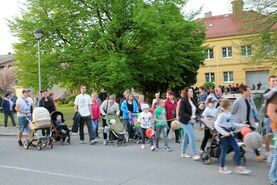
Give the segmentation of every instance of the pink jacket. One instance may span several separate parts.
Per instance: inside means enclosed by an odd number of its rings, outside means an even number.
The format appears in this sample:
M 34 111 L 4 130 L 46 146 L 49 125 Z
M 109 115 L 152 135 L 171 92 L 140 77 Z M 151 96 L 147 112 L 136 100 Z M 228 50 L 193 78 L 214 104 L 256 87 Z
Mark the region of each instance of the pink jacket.
M 99 101 L 94 101 L 96 102 L 92 102 L 91 106 L 92 114 L 92 119 L 99 119 L 100 117 L 100 106 L 98 102 Z

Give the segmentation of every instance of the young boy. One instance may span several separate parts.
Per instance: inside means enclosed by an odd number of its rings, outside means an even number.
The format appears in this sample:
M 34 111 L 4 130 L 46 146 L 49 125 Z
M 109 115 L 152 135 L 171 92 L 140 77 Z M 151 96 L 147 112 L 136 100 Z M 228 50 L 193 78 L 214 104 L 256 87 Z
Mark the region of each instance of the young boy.
M 146 134 L 146 130 L 152 127 L 152 125 L 154 122 L 152 114 L 149 112 L 149 108 L 150 109 L 148 104 L 142 104 L 141 107 L 142 111 L 139 116 L 138 119 L 138 121 L 140 124 L 142 135 L 142 143 L 141 148 L 144 149 L 145 147 Z M 153 151 L 155 150 L 155 146 L 153 144 L 153 140 L 154 139 L 150 138 L 151 150 Z
M 248 170 L 244 167 L 240 165 L 240 150 L 236 141 L 234 137 L 230 132 L 235 128 L 249 127 L 249 125 L 245 125 L 233 122 L 233 116 L 230 111 L 230 102 L 226 99 L 221 101 L 222 113 L 221 112 L 215 122 L 215 129 L 221 134 L 220 141 L 221 154 L 220 155 L 220 164 L 219 173 L 226 174 L 231 174 L 232 172 L 225 167 L 225 160 L 226 154 L 229 149 L 230 145 L 232 147 L 235 153 L 235 162 L 237 167 L 236 168 L 236 173 L 241 174 L 249 174 L 251 170 Z
M 203 117 L 206 118 L 211 118 L 212 121 L 214 118 L 214 122 L 216 119 L 218 110 L 215 107 L 215 103 L 216 101 L 211 98 L 209 98 L 207 102 L 207 106 L 202 114 Z M 201 152 L 205 151 L 206 145 L 208 141 L 212 136 L 210 132 L 210 129 L 206 126 L 205 125 L 204 132 L 204 136 L 201 146 L 200 150 Z
M 166 111 L 166 109 L 164 107 L 164 102 L 163 100 L 159 100 L 158 102 L 158 106 L 155 110 L 154 112 L 155 120 L 156 136 L 155 134 L 156 148 L 159 148 L 159 143 L 161 131 L 163 133 L 164 149 L 164 150 L 168 152 L 172 151 L 172 150 L 168 145 L 167 128 Z

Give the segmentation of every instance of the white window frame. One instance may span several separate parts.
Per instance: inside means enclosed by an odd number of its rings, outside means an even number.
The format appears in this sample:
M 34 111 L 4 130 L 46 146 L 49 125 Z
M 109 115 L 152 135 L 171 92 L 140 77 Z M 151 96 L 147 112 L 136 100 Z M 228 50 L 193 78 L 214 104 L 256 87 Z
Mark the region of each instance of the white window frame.
M 205 58 L 206 56 L 205 60 L 213 60 L 214 58 L 214 49 L 212 48 L 208 48 L 205 52 Z M 210 50 L 212 50 L 213 56 L 211 59 L 211 54 Z M 206 54 L 207 51 L 207 56 Z
M 222 47 L 222 58 L 228 58 L 232 58 L 233 54 L 233 50 L 232 47 Z M 226 50 L 226 57 L 224 57 L 224 56 L 223 52 L 225 48 Z M 231 51 L 229 54 L 229 49 L 231 49 Z
M 223 72 L 223 77 L 224 83 L 227 83 L 234 82 L 234 72 L 232 71 L 227 71 Z M 225 81 L 225 73 L 227 73 L 227 81 Z M 233 79 L 231 80 L 230 81 L 230 76 L 231 72 L 232 74 Z
M 243 56 L 251 56 L 252 54 L 252 46 L 250 45 L 245 45 L 241 46 L 241 55 Z M 245 48 L 245 55 L 243 53 L 243 48 Z
M 207 73 L 205 73 L 205 82 L 211 82 L 215 82 L 215 73 L 214 72 L 211 72 Z M 209 81 L 207 81 L 206 76 L 208 74 L 209 78 Z M 212 81 L 212 73 L 213 75 L 214 80 Z

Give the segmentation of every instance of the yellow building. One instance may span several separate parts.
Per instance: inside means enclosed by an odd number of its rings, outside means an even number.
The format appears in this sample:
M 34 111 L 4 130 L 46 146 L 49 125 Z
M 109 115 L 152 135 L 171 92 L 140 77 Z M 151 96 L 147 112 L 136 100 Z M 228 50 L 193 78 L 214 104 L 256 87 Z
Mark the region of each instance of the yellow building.
M 196 86 L 202 86 L 206 82 L 215 82 L 216 86 L 221 85 L 227 86 L 236 83 L 245 84 L 252 88 L 253 84 L 256 86 L 260 81 L 262 84 L 261 89 L 267 88 L 267 78 L 272 72 L 272 65 L 265 62 L 259 65 L 249 65 L 249 58 L 252 53 L 253 46 L 246 44 L 245 40 L 255 36 L 256 35 L 242 34 L 241 29 L 241 22 L 237 19 L 239 12 L 243 11 L 243 0 L 235 0 L 232 2 L 233 6 L 233 13 L 224 15 L 214 16 L 209 12 L 205 14 L 205 18 L 201 19 L 204 23 L 206 27 L 206 37 L 205 46 L 209 46 L 206 52 L 206 58 L 203 66 L 201 66 L 198 72 Z

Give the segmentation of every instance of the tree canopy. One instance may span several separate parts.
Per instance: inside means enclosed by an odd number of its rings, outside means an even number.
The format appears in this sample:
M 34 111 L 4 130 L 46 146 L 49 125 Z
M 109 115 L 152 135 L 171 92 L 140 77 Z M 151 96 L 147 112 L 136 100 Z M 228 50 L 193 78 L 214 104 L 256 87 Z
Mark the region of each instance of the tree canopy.
M 81 84 L 85 84 L 91 89 L 98 89 L 103 87 L 114 93 L 121 92 L 125 89 L 132 88 L 145 93 L 153 93 L 159 91 L 164 91 L 168 88 L 181 89 L 185 85 L 190 85 L 195 83 L 198 68 L 204 58 L 204 54 L 202 45 L 205 38 L 203 23 L 186 20 L 180 10 L 185 5 L 185 0 L 154 0 L 150 1 L 138 0 L 84 0 L 76 1 L 72 0 L 54 1 L 32 0 L 27 2 L 26 8 L 21 17 L 17 17 L 10 23 L 10 27 L 15 36 L 19 37 L 19 42 L 14 44 L 18 69 L 17 75 L 20 84 L 38 89 L 37 64 L 37 51 L 36 42 L 32 31 L 39 27 L 45 33 L 41 43 L 41 55 L 42 81 L 43 87 L 51 87 L 55 84 L 75 89 Z

